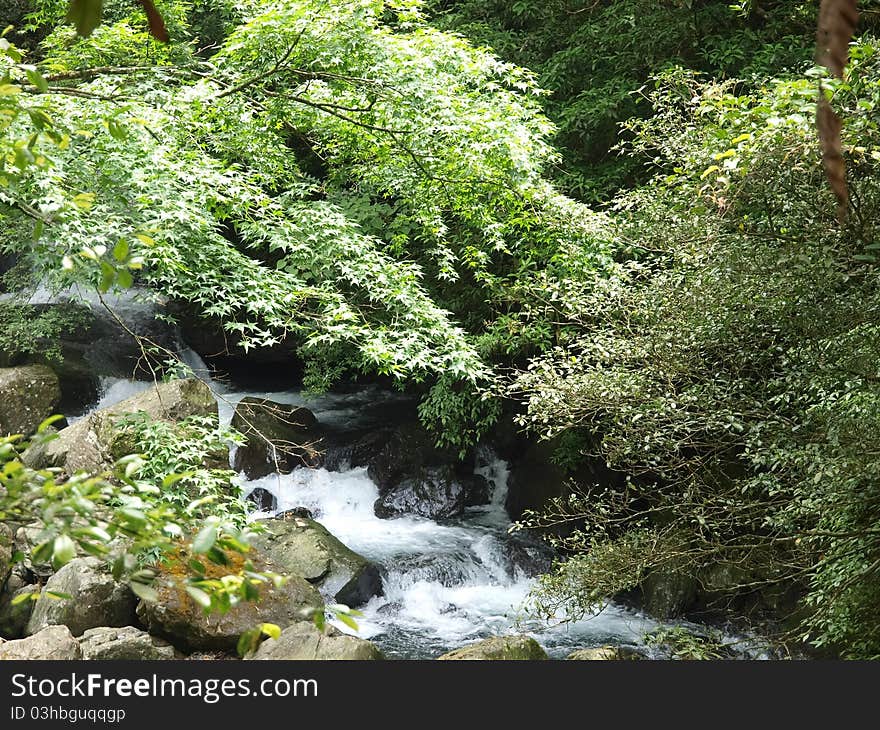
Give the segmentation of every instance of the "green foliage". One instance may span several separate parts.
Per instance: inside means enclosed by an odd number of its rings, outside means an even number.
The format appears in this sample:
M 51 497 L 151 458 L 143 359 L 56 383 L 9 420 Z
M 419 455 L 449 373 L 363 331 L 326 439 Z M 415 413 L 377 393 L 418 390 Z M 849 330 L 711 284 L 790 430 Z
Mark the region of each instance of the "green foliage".
M 119 417 L 116 427 L 120 430 L 111 447 L 114 453 L 138 453 L 143 461 L 138 473 L 140 478 L 161 484 L 162 499 L 194 516 L 220 518 L 240 530 L 246 527 L 246 512 L 235 473 L 228 466 L 228 451 L 230 443 L 244 444 L 243 436 L 232 430 L 218 427 L 214 418 L 193 416 L 179 422 L 153 421 L 141 413 Z M 208 552 L 197 548 L 198 536 L 193 542 L 194 552 Z M 212 525 L 208 533 L 216 536 L 216 527 Z
M 821 172 L 813 124 L 816 93 L 813 78 L 792 78 L 739 94 L 736 82 L 705 83 L 686 70 L 663 73 L 650 97 L 658 112 L 653 118 L 629 122 L 636 149 L 669 173 L 615 201 L 615 225 L 623 256 L 616 277 L 604 286 L 571 293 L 567 306 L 581 332 L 576 342 L 535 360 L 513 386 L 528 402 L 527 424 L 547 435 L 573 430 L 593 434 L 594 455 L 630 476 L 623 487 L 597 486 L 558 504 L 537 522 L 579 519 L 583 527 L 563 543 L 578 554 L 543 583 L 539 601 L 568 603 L 579 610 L 618 591 L 636 586 L 654 570 L 689 575 L 704 585 L 723 568 L 728 583 L 714 588 L 731 595 L 766 594 L 788 583 L 805 587 L 809 611 L 802 614 L 794 636 L 853 657 L 876 657 L 880 651 L 880 627 L 876 615 L 880 553 L 875 440 L 879 432 L 877 250 L 880 68 L 877 43 L 867 38 L 855 47 L 849 78 L 835 87 L 834 101 L 843 114 L 853 206 L 851 222 L 843 229 L 835 223 L 834 203 Z
M 657 646 L 668 651 L 673 659 L 686 660 L 715 660 L 731 658 L 730 650 L 723 644 L 719 635 L 712 633 L 704 636 L 698 635 L 682 627 L 663 627 L 652 631 L 645 635 L 645 643 L 650 646 Z
M 680 65 L 719 79 L 737 77 L 746 83 L 785 71 L 801 71 L 811 62 L 815 20 L 815 5 L 788 1 L 733 5 L 727 0 L 683 3 L 677 0 L 619 0 L 597 3 L 572 2 L 568 0 L 526 0 L 514 3 L 477 0 L 433 0 L 429 6 L 441 27 L 451 29 L 494 49 L 500 56 L 536 71 L 539 85 L 552 92 L 543 102 L 548 115 L 557 125 L 564 159 L 555 172 L 564 189 L 581 200 L 606 201 L 620 188 L 645 178 L 641 158 L 615 155 L 619 122 L 651 112 L 639 92 L 650 77 L 668 66 Z
M 9 366 L 35 358 L 44 358 L 52 362 L 59 362 L 62 358 L 59 341 L 62 334 L 74 331 L 89 322 L 87 311 L 76 307 L 54 307 L 42 309 L 37 307 L 17 305 L 7 302 L 0 302 L 0 365 Z
M 85 39 L 66 26 L 50 30 L 38 49 L 48 88 L 21 82 L 18 96 L 41 101 L 67 149 L 6 192 L 0 208 L 10 231 L 0 251 L 16 255 L 55 286 L 84 281 L 104 291 L 140 283 L 217 319 L 247 350 L 292 339 L 311 364 L 314 385 L 353 371 L 380 373 L 401 381 L 457 381 L 453 388 L 441 383 L 425 413 L 442 424 L 437 405 L 448 404 L 450 421 L 473 411 L 474 392 L 486 392 L 495 367 L 533 353 L 555 340 L 555 331 L 517 290 L 518 282 L 541 276 L 547 261 L 572 242 L 591 253 L 589 266 L 605 267 L 609 253 L 596 216 L 560 195 L 542 176 L 557 156 L 547 141 L 554 128 L 540 112 L 539 92 L 530 73 L 422 22 L 418 2 L 387 4 L 374 0 L 343 4 L 292 0 L 234 4 L 162 4 L 173 42 L 162 46 L 149 38 L 142 12 L 124 2 L 106 4 L 103 24 Z M 61 21 L 62 3 L 42 0 L 29 18 L 34 31 Z M 208 53 L 192 53 L 202 26 L 226 33 Z M 29 217 L 40 219 L 35 242 Z
M 195 499 L 183 508 L 176 485 L 189 476 L 162 473 L 162 445 L 156 447 L 157 463 L 150 464 L 137 455 L 124 456 L 115 463 L 112 476 L 77 473 L 66 478 L 55 469 L 37 471 L 24 466 L 18 454 L 27 444 L 18 444 L 19 435 L 0 438 L 0 520 L 40 527 L 29 555 L 15 554 L 15 562 L 51 563 L 56 570 L 81 553 L 105 559 L 117 580 L 126 580 L 136 595 L 149 602 L 158 598 L 153 585 L 160 561 L 169 565 L 162 573 L 175 579 L 208 612 L 225 612 L 242 600 L 258 600 L 260 583 L 283 581 L 283 577 L 267 572 L 257 572 L 247 559 L 249 532 L 237 514 L 225 515 L 215 504 L 207 517 L 204 505 L 217 502 L 212 497 Z M 188 423 L 187 458 L 199 452 L 196 443 L 213 443 L 205 423 Z M 33 443 L 45 443 L 58 436 L 47 429 L 52 419 L 41 425 Z

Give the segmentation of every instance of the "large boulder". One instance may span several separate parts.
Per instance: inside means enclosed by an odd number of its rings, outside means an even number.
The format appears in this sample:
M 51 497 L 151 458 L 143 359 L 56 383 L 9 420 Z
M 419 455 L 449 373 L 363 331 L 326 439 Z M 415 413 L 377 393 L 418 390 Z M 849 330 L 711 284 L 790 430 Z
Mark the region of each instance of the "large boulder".
M 467 504 L 467 490 L 462 480 L 457 478 L 451 466 L 423 468 L 418 475 L 404 479 L 382 493 L 374 506 L 375 514 L 382 518 L 389 518 L 401 515 L 412 514 L 434 519 L 444 519 L 462 514 Z
M 286 473 L 300 466 L 316 467 L 321 464 L 322 443 L 318 421 L 309 409 L 246 396 L 237 405 L 230 425 L 245 436 L 247 442 L 236 450 L 233 467 L 238 471 L 244 471 L 249 478 L 256 479 L 278 471 Z
M 262 643 L 255 653 L 246 658 L 256 660 L 380 660 L 385 658 L 380 650 L 371 642 L 355 637 L 346 635 L 331 627 L 322 632 L 312 622 L 301 622 L 284 629 L 278 639 L 268 639 Z
M 162 636 L 177 646 L 191 650 L 210 649 L 233 650 L 244 632 L 262 623 L 273 623 L 283 628 L 309 617 L 323 602 L 317 590 L 302 577 L 288 574 L 286 582 L 277 587 L 267 584 L 261 584 L 259 600 L 242 602 L 223 614 L 208 614 L 186 593 L 177 580 L 168 575 L 160 575 L 153 584 L 158 593 L 158 601 L 140 601 L 136 614 L 151 634 Z M 272 571 L 275 566 L 263 567 Z
M 134 623 L 136 599 L 127 585 L 117 581 L 106 571 L 98 557 L 75 558 L 65 565 L 46 582 L 41 596 L 37 601 L 27 627 L 27 634 L 32 635 L 51 625 L 66 625 L 74 636 L 78 636 L 91 628 L 102 626 L 109 627 L 119 627 Z M 67 595 L 72 598 L 51 598 L 50 593 Z
M 0 660 L 78 660 L 82 658 L 80 646 L 67 627 L 63 626 L 49 626 L 38 633 L 24 639 L 10 641 L 0 644 Z
M 68 475 L 78 470 L 97 472 L 109 467 L 119 449 L 114 443 L 119 437 L 118 421 L 121 416 L 140 413 L 153 420 L 178 421 L 191 416 L 205 416 L 217 418 L 217 404 L 208 386 L 198 379 L 183 379 L 154 384 L 145 391 L 112 406 L 95 412 L 60 431 L 57 438 L 40 449 L 29 449 L 23 456 L 24 463 L 33 468 L 61 467 Z
M 39 364 L 0 369 L 0 435 L 33 433 L 42 421 L 52 414 L 61 397 L 61 392 L 57 375 L 49 367 Z
M 667 570 L 657 570 L 650 573 L 641 584 L 644 610 L 653 616 L 660 619 L 669 619 L 684 615 L 695 603 L 699 594 L 699 585 L 696 579 L 686 572 L 671 569 Z
M 513 636 L 495 636 L 484 640 L 452 651 L 437 658 L 440 660 L 544 660 L 548 659 L 546 652 L 533 638 L 521 635 Z
M 98 627 L 87 630 L 78 640 L 85 660 L 168 660 L 178 658 L 178 654 L 171 644 L 132 626 L 118 627 Z
M 567 481 L 569 476 L 564 469 L 552 461 L 553 445 L 547 442 L 527 444 L 510 464 L 510 471 L 508 479 L 508 493 L 505 504 L 507 511 L 513 519 L 520 519 L 526 510 L 539 510 L 547 506 L 550 501 L 567 493 Z
M 281 567 L 284 572 L 301 576 L 317 587 L 326 596 L 339 603 L 354 607 L 364 604 L 372 597 L 382 593 L 382 583 L 379 569 L 365 558 L 351 550 L 314 520 L 294 515 L 284 515 L 279 519 L 264 520 L 260 523 L 266 530 L 255 538 L 254 545 L 273 563 Z
M 433 519 L 449 518 L 462 514 L 467 506 L 487 501 L 489 490 L 485 479 L 473 473 L 474 466 L 473 457 L 462 460 L 454 450 L 438 447 L 431 436 L 418 423 L 408 423 L 390 432 L 382 448 L 369 460 L 368 473 L 379 488 L 379 497 L 375 504 L 375 515 L 385 518 L 406 514 L 414 514 Z

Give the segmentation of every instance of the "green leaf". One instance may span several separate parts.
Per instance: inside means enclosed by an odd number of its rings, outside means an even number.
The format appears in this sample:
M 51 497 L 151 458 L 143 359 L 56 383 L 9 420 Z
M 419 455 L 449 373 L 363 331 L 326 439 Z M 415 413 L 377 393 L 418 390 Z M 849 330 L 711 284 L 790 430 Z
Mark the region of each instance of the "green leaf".
M 242 633 L 237 643 L 237 651 L 238 655 L 243 657 L 255 650 L 258 644 L 261 634 L 259 628 L 252 628 L 254 629 L 249 629 Z
M 27 70 L 26 75 L 31 84 L 35 86 L 40 92 L 45 93 L 48 91 L 48 83 L 44 77 L 36 70 Z
M 57 536 L 54 541 L 52 563 L 57 568 L 63 566 L 75 557 L 76 551 L 76 545 L 72 539 L 67 535 L 62 534 Z
M 216 542 L 217 536 L 217 528 L 213 525 L 207 525 L 199 531 L 192 543 L 192 551 L 198 554 L 204 554 L 209 552 Z
M 13 606 L 19 605 L 29 600 L 37 600 L 40 594 L 39 591 L 34 591 L 32 592 L 22 593 L 17 595 L 12 599 L 11 604 Z
M 127 289 L 131 287 L 133 283 L 133 277 L 129 270 L 122 269 L 117 272 L 117 282 L 118 286 L 122 288 Z
M 75 25 L 78 34 L 84 37 L 88 37 L 101 22 L 103 4 L 103 0 L 71 0 L 66 18 L 66 21 Z
M 192 599 L 206 610 L 209 610 L 211 606 L 211 598 L 205 591 L 193 586 L 187 586 L 185 590 Z
M 44 590 L 42 595 L 52 599 L 59 600 L 72 600 L 73 596 L 69 594 L 63 592 Z
M 129 244 L 124 238 L 120 238 L 113 249 L 112 254 L 116 261 L 121 263 L 125 261 L 129 254 Z
M 129 584 L 133 593 L 144 601 L 151 602 L 156 602 L 159 596 L 156 590 L 152 586 L 142 583 L 133 581 Z
M 199 561 L 195 559 L 188 560 L 188 566 L 191 571 L 199 575 L 204 575 L 206 570 L 204 564 Z
M 314 611 L 313 616 L 313 621 L 318 630 L 323 632 L 325 628 L 326 624 L 326 618 L 325 613 L 323 608 Z
M 355 631 L 359 631 L 359 627 L 357 623 L 354 618 L 350 615 L 346 613 L 337 613 L 336 616 L 337 619 Z
M 54 423 L 65 418 L 64 416 L 60 414 L 50 416 L 41 422 L 37 429 L 37 433 L 42 434 Z

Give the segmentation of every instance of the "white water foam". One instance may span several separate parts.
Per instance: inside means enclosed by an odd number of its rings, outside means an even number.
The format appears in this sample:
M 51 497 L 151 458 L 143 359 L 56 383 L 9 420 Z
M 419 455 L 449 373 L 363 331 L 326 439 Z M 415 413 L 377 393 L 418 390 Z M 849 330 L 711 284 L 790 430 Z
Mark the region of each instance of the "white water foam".
M 551 627 L 524 614 L 523 608 L 534 582 L 518 569 L 505 550 L 506 530 L 509 520 L 502 508 L 506 494 L 507 464 L 484 453 L 476 470 L 495 482 L 490 506 L 470 510 L 464 519 L 446 524 L 411 516 L 380 520 L 372 511 L 379 490 L 362 467 L 341 472 L 301 468 L 288 475 L 275 474 L 245 483 L 245 492 L 260 487 L 277 497 L 279 511 L 305 506 L 333 534 L 352 549 L 383 566 L 384 596 L 374 598 L 361 609 L 365 615 L 358 620 L 360 637 L 371 639 L 392 655 L 426 659 L 484 636 L 513 633 L 530 633 L 554 656 L 564 656 L 574 648 L 605 644 L 634 644 L 658 624 L 639 614 L 612 605 L 595 617 Z M 268 517 L 265 512 L 253 516 Z

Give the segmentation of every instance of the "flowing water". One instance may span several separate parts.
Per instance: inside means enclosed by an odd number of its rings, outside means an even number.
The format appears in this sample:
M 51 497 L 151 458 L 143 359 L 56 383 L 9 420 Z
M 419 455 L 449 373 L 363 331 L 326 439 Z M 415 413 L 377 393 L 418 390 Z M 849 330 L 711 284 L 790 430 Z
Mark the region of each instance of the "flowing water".
M 372 640 L 390 656 L 405 658 L 430 658 L 492 634 L 527 633 L 535 637 L 552 657 L 561 658 L 577 647 L 643 644 L 643 636 L 658 624 L 640 613 L 612 604 L 595 616 L 571 622 L 537 620 L 524 611 L 539 568 L 547 566 L 545 549 L 508 534 L 510 520 L 504 509 L 509 465 L 485 448 L 478 455 L 475 471 L 485 477 L 492 487 L 490 504 L 471 508 L 459 519 L 440 522 L 413 516 L 385 519 L 376 518 L 373 508 L 379 490 L 364 468 L 342 468 L 336 471 L 301 468 L 287 475 L 275 474 L 254 481 L 239 475 L 243 497 L 260 486 L 276 498 L 278 511 L 306 506 L 318 521 L 345 544 L 381 567 L 384 593 L 361 608 L 364 615 L 358 619 L 360 636 Z M 212 379 L 209 367 L 175 335 L 170 340 L 184 363 L 211 387 L 217 398 L 221 423 L 229 424 L 238 401 L 249 395 L 310 408 L 323 426 L 343 432 L 393 425 L 400 408 L 413 405 L 402 395 L 367 386 L 353 392 L 310 397 L 298 392 L 241 392 Z M 151 382 L 103 375 L 99 400 L 88 412 L 113 405 L 148 388 Z M 129 293 L 110 304 L 132 326 L 155 319 L 156 304 Z M 60 298 L 39 290 L 31 302 L 56 301 Z M 116 350 L 116 342 L 111 339 L 99 350 Z M 254 520 L 272 516 L 265 513 L 254 513 Z M 339 629 L 351 633 L 351 629 L 339 623 Z
M 411 515 L 386 520 L 375 517 L 373 506 L 379 491 L 364 467 L 336 470 L 299 468 L 289 474 L 275 474 L 252 481 L 240 474 L 243 497 L 260 486 L 277 498 L 277 511 L 306 506 L 316 519 L 347 546 L 381 566 L 384 594 L 362 607 L 358 635 L 376 643 L 387 655 L 403 658 L 429 658 L 487 636 L 511 633 L 527 633 L 535 637 L 552 657 L 563 657 L 575 648 L 605 645 L 641 644 L 644 633 L 658 626 L 644 615 L 613 604 L 589 619 L 566 623 L 556 620 L 552 625 L 530 618 L 523 610 L 534 581 L 531 565 L 545 552 L 541 548 L 508 535 L 510 520 L 503 507 L 507 491 L 508 465 L 485 448 L 480 451 L 475 471 L 486 477 L 492 487 L 490 504 L 469 508 L 461 519 L 439 522 Z M 209 383 L 218 398 L 221 423 L 229 424 L 237 402 L 247 395 L 310 408 L 322 424 L 343 429 L 363 428 L 404 400 L 402 395 L 369 387 L 350 393 L 308 397 L 296 391 L 272 392 L 234 391 L 216 382 Z M 120 379 L 104 379 L 104 391 L 98 407 L 106 407 L 148 387 L 149 383 Z M 208 370 L 195 353 L 186 354 L 190 365 L 201 375 Z M 254 512 L 254 519 L 270 517 L 269 513 Z M 352 630 L 337 622 L 338 628 L 352 634 Z

